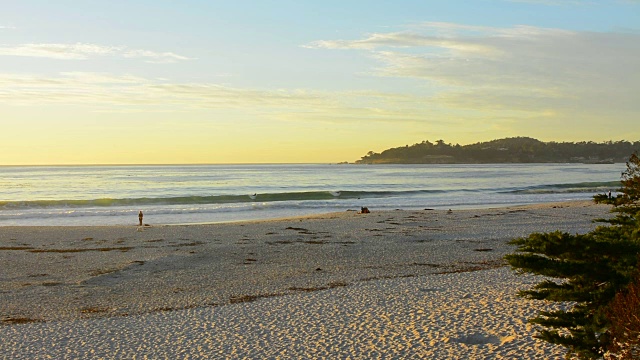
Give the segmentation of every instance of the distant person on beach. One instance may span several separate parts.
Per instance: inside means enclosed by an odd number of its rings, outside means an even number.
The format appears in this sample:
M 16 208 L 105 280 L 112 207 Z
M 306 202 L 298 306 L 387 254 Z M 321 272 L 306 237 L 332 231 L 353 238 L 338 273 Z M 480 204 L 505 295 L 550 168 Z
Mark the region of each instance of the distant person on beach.
M 612 197 L 611 191 L 609 190 L 608 194 L 608 198 L 611 199 Z
M 138 215 L 139 221 L 139 226 L 142 226 L 143 224 L 143 212 L 141 211 L 140 210 Z

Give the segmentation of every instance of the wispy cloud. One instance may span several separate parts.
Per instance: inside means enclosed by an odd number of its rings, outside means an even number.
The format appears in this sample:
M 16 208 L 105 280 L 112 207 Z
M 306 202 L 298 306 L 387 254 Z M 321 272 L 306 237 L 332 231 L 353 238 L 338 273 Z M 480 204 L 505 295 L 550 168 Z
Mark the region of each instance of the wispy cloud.
M 316 41 L 305 46 L 318 50 L 358 52 L 377 60 L 376 67 L 359 71 L 383 78 L 407 78 L 415 80 L 421 88 L 393 92 L 378 91 L 332 92 L 304 89 L 285 90 L 231 87 L 213 83 L 177 83 L 167 79 L 145 78 L 139 76 L 73 72 L 55 76 L 0 74 L 0 104 L 23 105 L 63 104 L 89 107 L 95 111 L 135 112 L 140 111 L 215 111 L 235 112 L 245 118 L 274 119 L 291 122 L 310 121 L 347 124 L 364 122 L 417 123 L 423 131 L 455 131 L 491 132 L 492 136 L 535 135 L 567 139 L 566 123 L 572 130 L 575 137 L 592 138 L 594 133 L 611 138 L 622 137 L 636 139 L 640 134 L 636 122 L 640 107 L 637 98 L 640 89 L 640 33 L 584 32 L 524 26 L 500 28 L 431 22 L 413 25 L 405 31 L 373 33 L 358 39 Z M 89 44 L 79 44 L 78 48 L 29 49 L 86 58 L 98 56 L 126 56 L 153 61 L 184 61 L 182 55 L 141 51 L 117 47 L 95 47 Z
M 505 28 L 480 27 L 446 23 L 425 23 L 414 26 L 406 32 L 378 33 L 354 40 L 325 40 L 312 43 L 306 46 L 312 48 L 362 50 L 379 61 L 380 66 L 373 71 L 377 76 L 421 79 L 440 92 L 434 97 L 449 107 L 492 111 L 497 114 L 501 111 L 511 111 L 553 114 L 559 118 L 573 116 L 591 118 L 598 116 L 605 118 L 619 115 L 627 120 L 631 114 L 640 112 L 640 105 L 635 98 L 640 91 L 640 33 L 608 33 L 582 32 L 524 26 Z
M 159 53 L 151 51 L 145 50 L 125 50 L 122 55 L 126 58 L 143 58 L 147 59 L 147 62 L 154 63 L 172 63 L 178 61 L 189 60 L 193 59 L 173 53 L 169 52 L 165 52 Z
M 259 92 L 255 90 L 243 90 L 212 84 L 202 84 L 190 83 L 184 84 L 172 83 L 162 80 L 148 79 L 132 75 L 116 75 L 105 73 L 79 72 L 65 72 L 55 76 L 47 76 L 27 74 L 0 74 L 0 101 L 13 105 L 27 104 L 37 101 L 44 103 L 49 102 L 69 104 L 81 104 L 89 97 L 94 105 L 160 105 L 169 103 L 180 104 L 187 106 L 202 106 L 206 107 L 208 103 L 218 101 L 220 106 L 233 107 L 233 102 L 227 101 L 232 98 L 246 97 L 255 99 L 274 98 L 277 92 Z
M 0 104 L 31 106 L 35 103 L 40 104 L 59 104 L 85 106 L 91 106 L 97 111 L 105 111 L 136 112 L 142 110 L 152 110 L 183 111 L 209 109 L 234 109 L 249 113 L 266 115 L 285 120 L 296 116 L 300 119 L 311 119 L 325 121 L 341 121 L 338 119 L 361 120 L 387 120 L 391 118 L 390 114 L 397 116 L 403 113 L 402 117 L 396 117 L 394 121 L 417 117 L 426 102 L 416 96 L 368 91 L 335 93 L 300 89 L 296 90 L 273 90 L 237 88 L 208 83 L 174 83 L 130 75 L 119 75 L 79 72 L 69 72 L 53 76 L 0 74 Z
M 113 54 L 122 50 L 122 48 L 101 46 L 99 45 L 78 43 L 74 44 L 53 44 L 24 44 L 13 46 L 0 46 L 0 55 L 11 56 L 36 57 L 43 57 L 55 59 L 83 60 L 95 56 L 101 56 Z
M 377 34 L 373 34 L 364 39 L 351 41 L 340 40 L 332 41 L 317 41 L 305 46 L 309 48 L 348 49 L 358 49 L 373 50 L 383 48 L 401 48 L 424 47 L 432 47 L 447 48 L 451 50 L 457 50 L 473 52 L 491 52 L 495 50 L 488 46 L 469 40 L 459 39 L 455 40 L 445 37 L 420 35 L 422 34 L 395 32 L 397 33 Z
M 71 44 L 57 43 L 42 43 L 38 44 L 31 43 L 16 45 L 0 45 L 0 56 L 44 57 L 45 58 L 67 60 L 84 60 L 96 57 L 107 56 L 130 58 L 141 58 L 153 63 L 171 63 L 191 59 L 187 57 L 169 52 L 157 52 L 146 50 L 132 49 L 122 46 L 107 46 L 94 44 L 80 43 Z

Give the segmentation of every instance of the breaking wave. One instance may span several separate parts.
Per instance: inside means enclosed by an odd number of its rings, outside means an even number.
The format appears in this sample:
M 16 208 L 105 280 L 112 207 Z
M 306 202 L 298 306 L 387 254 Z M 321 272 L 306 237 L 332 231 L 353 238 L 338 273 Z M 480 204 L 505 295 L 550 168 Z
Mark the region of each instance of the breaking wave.
M 323 200 L 344 199 L 379 198 L 446 192 L 442 190 L 415 190 L 413 191 L 320 191 L 300 192 L 266 193 L 235 195 L 192 196 L 127 198 L 119 199 L 103 198 L 99 199 L 61 200 L 4 201 L 0 201 L 0 207 L 7 209 L 61 208 L 108 207 L 116 206 L 120 207 L 124 206 L 131 207 L 153 205 L 186 205 L 209 204 L 225 204 L 258 202 L 263 203 L 289 201 L 304 201 Z
M 503 191 L 502 193 L 520 194 L 551 194 L 574 193 L 603 193 L 609 191 L 614 191 L 620 187 L 621 185 L 620 181 L 612 181 L 608 182 L 584 182 L 580 183 L 558 184 L 541 185 L 529 187 L 524 189 L 515 189 L 507 191 Z

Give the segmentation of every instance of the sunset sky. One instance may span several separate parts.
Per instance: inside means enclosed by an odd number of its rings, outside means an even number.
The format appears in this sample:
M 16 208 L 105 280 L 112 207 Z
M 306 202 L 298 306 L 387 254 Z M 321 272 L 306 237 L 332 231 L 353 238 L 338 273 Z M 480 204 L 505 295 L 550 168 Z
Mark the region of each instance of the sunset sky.
M 640 0 L 580 1 L 576 0 L 374 1 L 326 0 L 322 1 L 86 0 L 0 0 L 0 165 L 33 164 L 310 163 L 353 162 L 368 152 L 430 140 L 464 144 L 516 136 L 529 136 L 545 141 L 573 141 L 640 140 Z

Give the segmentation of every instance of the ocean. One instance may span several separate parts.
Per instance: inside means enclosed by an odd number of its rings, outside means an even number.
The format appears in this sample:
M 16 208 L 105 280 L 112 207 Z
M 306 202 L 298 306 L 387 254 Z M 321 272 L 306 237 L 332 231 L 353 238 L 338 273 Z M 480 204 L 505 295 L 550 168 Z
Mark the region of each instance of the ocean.
M 466 165 L 345 165 L 288 164 L 284 165 L 195 165 L 101 166 L 0 166 L 0 226 L 97 225 L 137 225 L 139 210 L 144 212 L 144 222 L 151 225 L 225 222 L 286 217 L 353 210 L 368 207 L 371 211 L 401 209 L 453 209 L 499 207 L 524 204 L 574 200 L 589 200 L 594 194 L 617 190 L 624 164 L 498 164 Z

